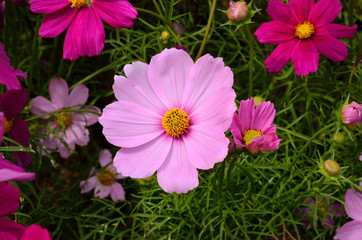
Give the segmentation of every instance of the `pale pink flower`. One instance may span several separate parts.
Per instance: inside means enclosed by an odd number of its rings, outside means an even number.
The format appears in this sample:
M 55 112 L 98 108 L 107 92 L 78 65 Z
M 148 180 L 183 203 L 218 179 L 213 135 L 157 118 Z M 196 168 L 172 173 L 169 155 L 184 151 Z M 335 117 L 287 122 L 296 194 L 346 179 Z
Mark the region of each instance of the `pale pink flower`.
M 117 29 L 124 28 L 130 28 L 134 25 L 133 21 L 137 18 L 137 10 L 126 0 L 39 0 L 30 0 L 30 10 L 36 13 L 42 14 L 46 14 L 39 31 L 39 36 L 47 38 L 53 38 L 59 35 L 67 28 L 68 28 L 65 38 L 63 50 L 63 59 L 75 60 L 81 56 L 92 56 L 99 55 L 104 46 L 105 32 L 102 20 Z
M 352 189 L 348 189 L 345 196 L 345 210 L 348 216 L 354 220 L 348 222 L 341 227 L 337 229 L 337 233 L 334 237 L 334 240 L 361 240 L 362 236 L 362 193 Z M 362 181 L 359 186 L 362 187 Z
M 279 144 L 282 139 L 278 139 L 276 132 L 276 125 L 271 125 L 274 119 L 276 111 L 275 112 L 274 104 L 268 101 L 262 101 L 255 109 L 255 103 L 253 98 L 246 100 L 241 100 L 239 108 L 239 113 L 234 113 L 234 117 L 230 129 L 236 144 L 239 148 L 247 148 L 251 153 L 255 153 L 259 151 L 266 151 L 275 150 L 279 148 Z
M 246 18 L 249 11 L 246 2 L 242 1 L 238 1 L 234 3 L 230 1 L 229 3 L 229 7 L 227 11 L 227 15 L 229 20 L 232 21 L 239 21 Z
M 81 193 L 85 193 L 90 191 L 94 188 L 94 196 L 100 198 L 104 198 L 110 195 L 113 201 L 125 200 L 125 192 L 121 184 L 116 181 L 118 179 L 122 179 L 125 177 L 121 174 L 117 173 L 116 168 L 112 162 L 112 156 L 108 149 L 101 151 L 99 161 L 102 169 L 96 172 L 93 167 L 91 170 L 88 179 L 80 182 Z
M 62 140 L 66 142 L 70 149 L 75 150 L 75 145 L 86 146 L 89 141 L 89 132 L 86 126 L 90 126 L 96 123 L 98 118 L 98 113 L 100 113 L 100 109 L 96 107 L 83 107 L 88 98 L 88 88 L 82 84 L 77 86 L 68 94 L 68 86 L 65 80 L 61 78 L 55 78 L 51 80 L 49 87 L 49 93 L 51 101 L 41 96 L 36 97 L 30 101 L 30 105 L 34 106 L 29 111 L 35 115 L 39 115 L 63 109 L 65 110 L 57 115 L 54 114 L 43 116 L 42 119 L 50 118 L 52 120 L 48 127 L 54 130 L 59 131 L 58 134 Z M 49 137 L 41 140 L 42 146 L 52 149 L 58 149 L 62 158 L 67 158 L 71 155 L 71 151 L 62 142 L 59 138 L 52 134 Z M 88 112 L 75 112 L 67 111 L 67 109 L 76 110 L 92 111 L 94 113 Z M 44 128 L 41 132 L 45 133 Z
M 343 105 L 342 110 L 342 117 L 343 123 L 344 123 L 351 127 L 355 127 L 361 124 L 362 124 L 362 105 L 359 104 L 353 101 L 351 102 L 353 103 L 349 104 Z
M 214 58 L 208 54 L 200 58 L 194 63 L 189 54 L 184 51 L 173 48 L 164 50 L 151 58 L 150 64 L 135 62 L 124 67 L 124 71 L 127 77 L 115 76 L 115 82 L 113 88 L 117 101 L 105 107 L 99 121 L 104 126 L 103 133 L 109 142 L 122 148 L 118 151 L 114 159 L 114 164 L 119 172 L 123 175 L 135 178 L 145 178 L 151 176 L 157 171 L 158 184 L 167 192 L 185 193 L 199 185 L 197 169 L 211 169 L 215 163 L 223 161 L 228 153 L 229 140 L 224 133 L 230 126 L 233 113 L 236 109 L 234 101 L 236 95 L 232 88 L 233 82 L 233 74 L 229 68 L 224 66 L 222 58 Z
M 314 0 L 289 0 L 289 5 L 279 0 L 268 1 L 267 11 L 273 21 L 262 24 L 255 33 L 260 43 L 267 44 L 279 44 L 265 61 L 265 67 L 270 72 L 275 72 L 279 71 L 291 60 L 294 66 L 296 74 L 305 76 L 312 72 L 318 70 L 319 54 L 320 53 L 335 62 L 343 61 L 348 56 L 347 45 L 337 38 L 351 38 L 357 30 L 357 24 L 352 27 L 330 23 L 340 14 L 342 7 L 340 0 L 320 0 L 316 4 Z

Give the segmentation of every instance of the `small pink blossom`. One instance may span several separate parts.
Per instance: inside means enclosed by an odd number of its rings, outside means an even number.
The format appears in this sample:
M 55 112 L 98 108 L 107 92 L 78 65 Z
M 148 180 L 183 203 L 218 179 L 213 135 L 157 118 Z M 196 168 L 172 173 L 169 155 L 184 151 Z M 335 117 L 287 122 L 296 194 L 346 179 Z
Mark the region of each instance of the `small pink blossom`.
M 234 117 L 230 129 L 236 144 L 239 148 L 247 148 L 251 153 L 255 153 L 259 151 L 266 151 L 275 150 L 279 148 L 279 144 L 282 139 L 278 139 L 276 132 L 276 125 L 271 125 L 274 119 L 276 110 L 275 112 L 274 104 L 268 101 L 262 101 L 255 109 L 255 103 L 253 98 L 247 100 L 243 100 L 240 102 L 239 113 L 234 113 Z
M 108 197 L 110 194 L 113 201 L 125 200 L 125 192 L 121 184 L 116 181 L 118 179 L 122 179 L 125 177 L 121 174 L 117 173 L 116 168 L 112 163 L 112 156 L 108 149 L 101 151 L 99 161 L 102 169 L 96 172 L 93 167 L 91 170 L 88 179 L 80 182 L 81 193 L 85 193 L 90 191 L 94 188 L 94 197 L 103 198 Z
M 227 15 L 229 20 L 232 21 L 239 21 L 246 18 L 248 14 L 249 10 L 249 9 L 247 6 L 246 2 L 242 1 L 238 1 L 234 3 L 230 1 L 229 3 L 229 7 L 227 11 Z
M 314 0 L 289 0 L 289 5 L 279 0 L 268 1 L 267 11 L 273 21 L 262 24 L 255 33 L 260 43 L 267 44 L 279 44 L 265 61 L 265 67 L 270 72 L 278 72 L 291 60 L 294 66 L 295 74 L 305 76 L 312 72 L 318 70 L 319 54 L 320 53 L 335 62 L 343 61 L 348 56 L 347 45 L 337 38 L 351 38 L 357 30 L 357 24 L 352 27 L 330 23 L 340 14 L 342 7 L 340 0 L 320 0 L 316 4 Z
M 59 131 L 58 134 L 60 137 L 68 146 L 64 145 L 60 139 L 56 135 L 52 134 L 47 138 L 40 140 L 43 146 L 52 149 L 58 149 L 62 158 L 67 158 L 72 154 L 68 147 L 72 150 L 76 149 L 74 145 L 85 146 L 89 143 L 89 132 L 86 127 L 96 123 L 98 118 L 98 113 L 100 113 L 100 109 L 96 107 L 83 107 L 88 98 L 88 88 L 82 84 L 77 86 L 68 94 L 68 86 L 65 80 L 61 78 L 55 78 L 51 80 L 49 87 L 49 93 L 51 101 L 41 96 L 36 97 L 30 101 L 30 105 L 34 106 L 29 111 L 35 115 L 40 115 L 55 111 L 65 109 L 57 115 L 53 114 L 50 115 L 51 122 L 48 127 L 54 130 Z M 72 112 L 66 110 L 77 110 L 92 111 L 90 112 Z M 41 117 L 46 120 L 49 116 L 49 115 Z M 46 130 L 42 128 L 42 133 L 46 133 Z
M 362 124 L 362 105 L 359 104 L 353 101 L 352 102 L 351 104 L 347 104 L 342 107 L 342 117 L 343 123 L 344 123 L 353 128 L 361 124 Z
M 68 28 L 65 38 L 63 50 L 63 59 L 75 60 L 82 56 L 92 56 L 99 55 L 104 48 L 105 32 L 102 20 L 117 29 L 124 28 L 131 28 L 138 14 L 135 8 L 126 0 L 48 0 L 30 0 L 30 10 L 36 13 L 42 14 L 46 14 L 40 28 L 39 33 L 40 37 L 51 38 L 56 37 Z

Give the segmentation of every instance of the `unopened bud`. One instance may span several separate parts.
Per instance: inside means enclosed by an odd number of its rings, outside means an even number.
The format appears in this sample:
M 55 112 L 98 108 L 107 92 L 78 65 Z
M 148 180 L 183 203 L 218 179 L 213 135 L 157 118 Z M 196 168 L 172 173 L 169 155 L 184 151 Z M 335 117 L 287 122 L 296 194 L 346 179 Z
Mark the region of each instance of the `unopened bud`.
M 349 104 L 343 105 L 342 110 L 342 117 L 343 123 L 347 124 L 349 127 L 353 128 L 361 124 L 362 124 L 362 105 L 358 104 L 358 103 L 353 101 L 351 104 Z
M 345 134 L 342 132 L 337 132 L 333 137 L 333 141 L 339 144 L 343 144 L 345 140 Z
M 327 160 L 323 163 L 323 164 L 326 171 L 331 174 L 338 174 L 340 171 L 340 167 L 338 163 L 335 160 L 329 159 Z
M 161 39 L 163 40 L 167 40 L 169 37 L 169 32 L 165 30 L 161 33 Z
M 229 2 L 229 8 L 227 11 L 227 15 L 229 20 L 232 21 L 239 21 L 246 18 L 248 14 L 249 9 L 248 8 L 246 2 L 242 1 L 239 1 L 235 3 L 231 2 Z
M 260 96 L 256 96 L 254 97 L 253 97 L 255 104 L 255 108 L 257 106 L 264 101 L 266 100 Z

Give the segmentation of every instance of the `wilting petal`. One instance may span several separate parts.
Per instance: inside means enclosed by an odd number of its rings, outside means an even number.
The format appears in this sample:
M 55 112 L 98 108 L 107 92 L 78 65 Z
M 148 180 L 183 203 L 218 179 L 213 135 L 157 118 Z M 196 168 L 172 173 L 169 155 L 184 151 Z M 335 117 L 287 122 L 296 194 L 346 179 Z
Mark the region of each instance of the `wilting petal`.
M 298 42 L 294 48 L 292 54 L 291 58 L 295 69 L 295 74 L 305 76 L 316 71 L 318 68 L 319 56 L 318 52 L 316 48 L 311 40 L 306 40 L 302 41 L 298 41 Z
M 95 187 L 94 196 L 102 199 L 106 197 L 111 193 L 111 189 L 112 189 L 110 185 L 105 185 L 99 184 Z

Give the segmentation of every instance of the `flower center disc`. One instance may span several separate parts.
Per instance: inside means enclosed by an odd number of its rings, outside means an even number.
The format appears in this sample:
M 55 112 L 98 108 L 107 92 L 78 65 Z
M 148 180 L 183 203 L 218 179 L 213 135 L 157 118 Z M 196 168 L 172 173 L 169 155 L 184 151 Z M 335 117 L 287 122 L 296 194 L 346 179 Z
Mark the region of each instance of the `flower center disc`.
M 81 8 L 85 6 L 86 4 L 87 6 L 88 1 L 86 0 L 70 0 L 68 1 L 72 3 L 71 8 L 77 7 L 75 8 Z
M 4 116 L 3 126 L 4 134 L 9 134 L 11 130 L 13 125 L 13 121 L 11 121 L 7 120 Z
M 189 118 L 186 112 L 182 110 L 179 108 L 173 108 L 171 109 L 165 113 L 162 119 L 162 125 L 168 135 L 170 135 L 173 137 L 178 137 L 186 132 L 189 126 Z
M 260 136 L 262 136 L 262 130 L 259 129 L 258 131 L 246 129 L 244 133 L 244 137 L 243 138 L 245 142 L 246 146 L 247 145 L 251 143 L 253 138 Z
M 72 121 L 71 115 L 70 114 L 66 112 L 61 112 L 59 116 L 55 116 L 54 118 L 54 122 L 56 123 L 58 127 L 62 127 L 64 124 L 64 127 L 66 127 L 70 125 Z
M 97 177 L 100 183 L 102 183 L 104 185 L 112 185 L 115 181 L 115 175 L 110 169 L 106 168 L 102 171 L 103 172 L 97 173 Z
M 312 24 L 308 21 L 304 21 L 303 23 L 299 23 L 295 28 L 295 35 L 300 39 L 305 39 L 310 38 L 315 31 L 313 24 Z

